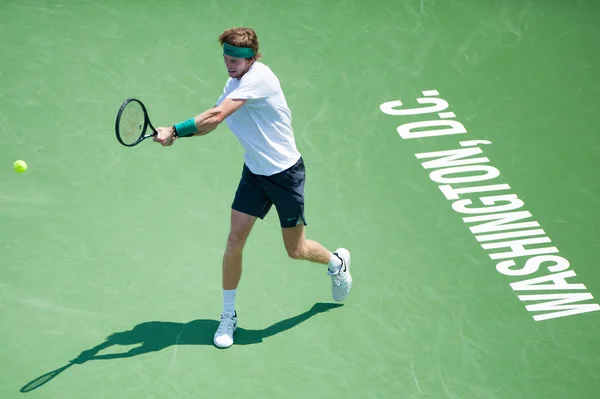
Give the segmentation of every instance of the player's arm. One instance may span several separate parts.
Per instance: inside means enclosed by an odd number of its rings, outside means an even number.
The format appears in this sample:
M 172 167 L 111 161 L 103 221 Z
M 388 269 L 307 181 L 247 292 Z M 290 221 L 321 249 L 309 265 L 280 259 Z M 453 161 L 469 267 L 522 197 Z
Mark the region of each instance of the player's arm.
M 243 99 L 225 99 L 222 103 L 196 116 L 185 121 L 170 127 L 157 129 L 158 134 L 154 137 L 154 141 L 158 142 L 164 146 L 170 146 L 177 137 L 194 136 L 200 136 L 208 134 L 216 128 L 226 118 L 244 105 L 247 100 Z
M 206 135 L 215 129 L 226 118 L 232 114 L 242 106 L 248 100 L 236 99 L 225 99 L 221 104 L 214 107 L 193 118 L 196 131 L 192 135 L 197 136 Z

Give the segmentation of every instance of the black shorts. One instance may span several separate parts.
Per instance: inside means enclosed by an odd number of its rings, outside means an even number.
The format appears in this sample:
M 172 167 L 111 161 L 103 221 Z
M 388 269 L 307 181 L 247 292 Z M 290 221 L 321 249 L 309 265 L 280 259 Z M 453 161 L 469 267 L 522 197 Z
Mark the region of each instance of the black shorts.
M 232 206 L 234 210 L 263 219 L 274 203 L 277 210 L 282 228 L 293 227 L 301 223 L 306 224 L 304 213 L 304 199 L 305 167 L 301 156 L 296 164 L 285 170 L 270 176 L 257 175 L 251 172 L 245 164 Z

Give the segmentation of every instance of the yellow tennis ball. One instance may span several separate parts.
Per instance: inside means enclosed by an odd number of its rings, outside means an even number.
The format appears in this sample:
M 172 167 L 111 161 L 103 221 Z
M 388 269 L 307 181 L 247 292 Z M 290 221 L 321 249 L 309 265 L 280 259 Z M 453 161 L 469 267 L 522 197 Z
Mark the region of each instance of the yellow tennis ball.
M 21 160 L 18 160 L 14 162 L 13 166 L 15 171 L 19 173 L 23 173 L 26 172 L 28 167 L 25 161 Z

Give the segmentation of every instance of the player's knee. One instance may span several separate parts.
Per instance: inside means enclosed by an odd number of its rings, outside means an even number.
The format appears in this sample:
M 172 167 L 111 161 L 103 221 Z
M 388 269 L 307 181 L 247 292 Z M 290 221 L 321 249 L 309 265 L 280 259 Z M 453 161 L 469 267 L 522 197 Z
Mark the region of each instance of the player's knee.
M 240 252 L 242 251 L 245 244 L 245 239 L 235 234 L 231 234 L 228 236 L 227 243 L 227 250 L 230 251 Z
M 287 250 L 288 256 L 293 259 L 304 259 L 302 247 L 298 246 L 296 246 L 292 248 L 286 248 Z

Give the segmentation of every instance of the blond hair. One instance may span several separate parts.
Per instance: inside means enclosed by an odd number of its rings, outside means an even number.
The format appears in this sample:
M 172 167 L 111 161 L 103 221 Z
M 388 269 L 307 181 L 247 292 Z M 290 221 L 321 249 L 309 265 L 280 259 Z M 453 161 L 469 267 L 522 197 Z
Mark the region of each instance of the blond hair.
M 221 46 L 226 43 L 232 46 L 246 48 L 251 48 L 254 52 L 255 56 L 249 59 L 257 60 L 260 59 L 262 55 L 259 51 L 259 44 L 257 36 L 254 30 L 250 28 L 239 27 L 235 27 L 224 31 L 219 37 L 218 40 Z

